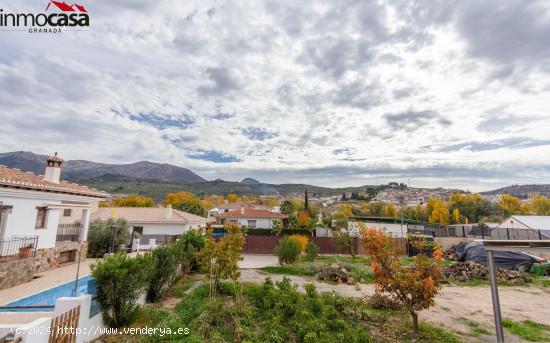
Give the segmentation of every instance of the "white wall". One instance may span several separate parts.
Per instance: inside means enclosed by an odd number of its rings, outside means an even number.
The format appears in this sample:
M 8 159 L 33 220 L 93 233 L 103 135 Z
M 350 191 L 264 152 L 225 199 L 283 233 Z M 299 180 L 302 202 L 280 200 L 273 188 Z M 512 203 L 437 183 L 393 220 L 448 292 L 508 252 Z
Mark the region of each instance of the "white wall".
M 256 220 L 256 228 L 261 229 L 271 229 L 272 227 L 272 223 L 273 219 L 267 218 L 238 218 L 239 225 L 249 226 L 248 225 L 248 221 L 251 220 Z
M 407 224 L 400 225 L 402 224 L 385 223 L 371 222 L 362 222 L 365 228 L 375 228 L 382 229 L 384 232 L 393 237 L 407 237 Z M 357 236 L 360 234 L 359 229 L 359 222 L 349 221 L 348 224 L 348 229 L 350 232 L 350 234 L 354 234 Z
M 159 234 L 174 235 L 179 235 L 183 234 L 191 229 L 198 228 L 202 228 L 206 227 L 206 223 L 194 223 L 192 222 L 188 224 L 180 224 L 158 223 L 141 223 L 143 224 L 135 223 L 129 224 L 134 227 L 143 227 L 143 235 Z
M 68 201 L 87 202 L 91 205 L 97 203 L 100 199 L 88 197 L 42 192 L 19 190 L 4 188 L 0 190 L 0 199 L 4 206 L 12 206 L 11 213 L 7 214 L 5 225 L 5 230 L 4 239 L 13 236 L 39 236 L 37 248 L 49 248 L 55 246 L 57 230 L 62 209 L 52 208 L 47 210 L 46 225 L 46 229 L 36 229 L 37 207 L 44 207 L 50 205 L 57 205 L 62 206 L 62 201 Z M 87 233 L 90 211 L 88 210 L 84 219 L 85 230 Z

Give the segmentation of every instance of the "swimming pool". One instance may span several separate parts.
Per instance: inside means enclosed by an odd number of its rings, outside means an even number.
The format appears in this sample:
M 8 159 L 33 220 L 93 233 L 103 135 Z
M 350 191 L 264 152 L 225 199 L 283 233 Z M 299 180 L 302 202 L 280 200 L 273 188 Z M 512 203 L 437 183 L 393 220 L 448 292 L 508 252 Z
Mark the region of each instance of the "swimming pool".
M 15 301 L 14 301 L 2 306 L 53 306 L 58 298 L 75 296 L 75 281 L 71 281 L 66 283 Z M 76 295 L 90 294 L 94 297 L 96 288 L 95 281 L 91 276 L 86 276 L 79 279 L 78 280 Z M 53 307 L 48 308 L 28 308 L 10 309 L 0 308 L 0 312 L 45 312 L 54 311 Z

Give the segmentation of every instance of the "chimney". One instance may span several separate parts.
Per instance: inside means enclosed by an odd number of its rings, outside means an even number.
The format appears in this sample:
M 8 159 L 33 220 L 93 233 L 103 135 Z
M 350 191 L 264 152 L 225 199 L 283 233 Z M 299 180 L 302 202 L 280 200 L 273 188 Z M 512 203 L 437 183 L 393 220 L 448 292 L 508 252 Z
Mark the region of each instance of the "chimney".
M 243 206 L 241 206 L 241 210 L 240 211 L 241 215 L 244 215 L 245 207 Z
M 165 218 L 168 219 L 172 217 L 172 206 L 173 205 L 170 204 L 166 205 L 165 210 Z
M 61 167 L 64 161 L 61 158 L 57 157 L 57 151 L 54 156 L 49 156 L 47 159 L 46 168 L 44 176 L 44 180 L 50 182 L 58 184 L 60 181 Z

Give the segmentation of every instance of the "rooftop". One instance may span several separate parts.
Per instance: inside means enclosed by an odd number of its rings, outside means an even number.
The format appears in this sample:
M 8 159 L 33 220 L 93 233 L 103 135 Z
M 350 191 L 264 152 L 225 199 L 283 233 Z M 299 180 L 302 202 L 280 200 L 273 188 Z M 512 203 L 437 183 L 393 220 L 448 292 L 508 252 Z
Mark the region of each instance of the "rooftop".
M 92 214 L 92 219 L 97 219 L 106 220 L 113 217 L 117 219 L 121 218 L 125 219 L 130 223 L 157 223 L 178 224 L 201 223 L 207 223 L 212 221 L 209 219 L 175 209 L 170 210 L 172 211 L 171 217 L 166 215 L 167 208 L 149 207 L 100 207 L 98 211 Z
M 517 221 L 533 229 L 538 230 L 550 230 L 550 216 L 523 215 L 513 215 L 512 218 Z
M 38 191 L 61 193 L 67 194 L 88 196 L 102 198 L 106 198 L 108 194 L 102 191 L 82 185 L 65 181 L 60 181 L 60 183 L 55 183 L 44 180 L 42 175 L 38 175 L 30 172 L 25 172 L 18 169 L 13 169 L 0 165 L 0 187 L 6 187 Z
M 260 209 L 253 208 L 249 207 L 244 207 L 244 208 L 223 213 L 216 215 L 217 218 L 266 218 L 283 219 L 287 218 L 287 215 L 281 213 Z

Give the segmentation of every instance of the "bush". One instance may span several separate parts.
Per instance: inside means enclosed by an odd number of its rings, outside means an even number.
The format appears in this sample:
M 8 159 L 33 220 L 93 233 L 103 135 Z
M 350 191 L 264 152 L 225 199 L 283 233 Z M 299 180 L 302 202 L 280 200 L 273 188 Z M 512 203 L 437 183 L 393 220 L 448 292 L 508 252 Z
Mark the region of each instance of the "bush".
M 295 240 L 289 238 L 289 237 L 285 237 L 280 240 L 275 248 L 274 252 L 278 256 L 279 264 L 292 264 L 299 258 L 300 252 L 300 248 L 298 244 Z
M 192 270 L 197 268 L 198 264 L 196 256 L 197 253 L 202 250 L 205 244 L 205 238 L 199 231 L 191 230 L 182 235 L 182 236 L 177 242 L 174 249 L 178 262 L 182 264 L 183 272 L 188 273 Z
M 289 238 L 297 242 L 299 246 L 300 250 L 300 252 L 305 252 L 305 250 L 309 240 L 309 237 L 302 235 L 294 234 L 289 237 Z
M 159 299 L 165 289 L 173 281 L 177 267 L 176 255 L 173 248 L 169 246 L 162 246 L 152 250 L 151 255 L 152 270 L 151 271 L 149 286 L 147 292 L 147 299 L 153 302 Z
M 96 282 L 97 286 L 97 297 L 103 317 L 104 323 L 110 327 L 120 327 L 130 325 L 135 317 L 138 307 L 137 301 L 142 293 L 148 286 L 151 267 L 151 255 L 137 256 L 133 258 L 125 254 L 117 253 L 91 265 L 92 275 Z
M 115 251 L 118 251 L 121 245 L 129 245 L 131 238 L 127 221 L 123 219 L 114 220 L 110 218 L 105 221 L 97 219 L 90 223 L 87 240 L 88 242 L 88 257 L 103 257 L 104 254 L 110 251 L 111 242 L 113 238 L 113 231 L 112 227 L 114 226 L 115 230 L 114 243 Z
M 317 257 L 319 253 L 320 249 L 313 241 L 309 241 L 306 247 L 306 251 L 305 249 L 306 255 L 306 259 L 309 261 L 314 261 Z

